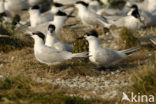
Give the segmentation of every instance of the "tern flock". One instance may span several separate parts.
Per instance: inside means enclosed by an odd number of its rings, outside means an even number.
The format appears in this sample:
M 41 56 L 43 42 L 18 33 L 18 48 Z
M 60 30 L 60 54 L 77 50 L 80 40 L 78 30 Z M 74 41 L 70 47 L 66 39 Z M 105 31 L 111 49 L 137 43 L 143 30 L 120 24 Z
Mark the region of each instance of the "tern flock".
M 137 31 L 142 28 L 146 26 L 147 27 L 156 26 L 156 4 L 155 0 L 144 0 L 143 2 L 139 2 L 136 0 L 125 0 L 125 4 L 123 9 L 116 9 L 110 8 L 110 3 L 106 0 L 0 0 L 0 16 L 3 22 L 11 22 L 16 16 L 21 14 L 24 11 L 28 12 L 29 16 L 26 21 L 18 20 L 15 26 L 19 26 L 23 28 L 22 30 L 29 34 L 34 40 L 34 54 L 36 58 L 39 62 L 44 63 L 48 65 L 55 65 L 67 60 L 78 58 L 88 58 L 92 63 L 96 65 L 105 67 L 109 67 L 118 63 L 122 59 L 130 55 L 140 48 L 136 47 L 130 49 L 119 51 L 104 48 L 99 44 L 98 37 L 98 33 L 93 29 L 97 27 L 104 28 L 111 28 L 112 26 L 121 27 L 125 27 Z M 69 26 L 66 23 L 66 19 L 74 17 L 81 22 L 84 26 L 94 28 L 89 31 L 81 38 L 85 38 L 89 44 L 89 52 L 77 53 L 72 53 L 73 48 L 74 48 L 72 44 L 68 44 L 64 43 L 57 39 L 57 35 L 60 36 L 65 35 L 61 32 L 64 26 Z M 50 6 L 47 10 L 41 11 L 42 8 L 48 8 L 45 6 Z M 156 41 L 153 39 L 150 40 L 156 45 Z M 74 12 L 77 14 L 73 16 Z M 31 25 L 27 25 L 28 22 Z

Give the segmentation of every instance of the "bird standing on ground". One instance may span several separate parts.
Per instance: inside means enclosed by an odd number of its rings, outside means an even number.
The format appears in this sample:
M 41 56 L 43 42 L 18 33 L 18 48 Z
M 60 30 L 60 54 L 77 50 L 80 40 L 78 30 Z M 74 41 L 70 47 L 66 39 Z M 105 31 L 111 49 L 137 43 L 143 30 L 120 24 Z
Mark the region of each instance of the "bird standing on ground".
M 77 1 L 79 2 L 76 2 L 75 6 L 78 10 L 78 14 L 77 14 L 83 24 L 89 26 L 95 27 L 96 26 L 101 26 L 109 28 L 110 26 L 110 25 L 107 21 L 107 19 L 99 15 L 98 15 L 94 12 L 88 9 L 88 4 L 82 1 Z
M 55 25 L 51 24 L 48 26 L 48 32 L 46 36 L 45 46 L 46 45 L 50 47 L 53 47 L 60 51 L 68 51 L 72 52 L 73 46 L 74 45 L 65 44 L 60 41 L 56 38 L 55 31 Z
M 155 45 L 156 45 L 156 40 L 152 39 L 150 39 L 151 42 Z
M 34 27 L 38 25 L 46 22 L 54 20 L 53 19 L 53 14 L 49 15 L 46 16 L 41 14 L 40 12 L 40 8 L 39 5 L 36 5 L 34 6 L 29 9 L 30 21 L 31 27 Z
M 5 4 L 5 9 L 9 17 L 13 18 L 14 16 L 18 15 L 24 10 L 28 10 L 29 6 L 28 2 L 25 0 L 5 0 L 4 6 Z
M 43 33 L 39 32 L 34 32 L 36 33 L 32 33 L 31 36 L 34 40 L 35 41 L 34 46 L 34 53 L 37 60 L 42 63 L 49 65 L 55 65 L 60 63 L 64 61 L 76 58 L 79 58 L 88 57 L 86 53 L 80 53 L 72 54 L 71 52 L 65 51 L 59 51 L 53 47 L 49 47 L 44 44 L 45 36 Z
M 95 64 L 101 66 L 105 67 L 109 67 L 116 64 L 122 59 L 128 56 L 139 49 L 140 48 L 135 48 L 121 51 L 117 51 L 104 48 L 99 44 L 98 40 L 97 36 L 98 38 L 98 35 L 96 31 L 94 30 L 87 32 L 85 36 L 84 37 L 89 43 L 89 60 Z
M 66 14 L 65 12 L 59 11 L 54 15 L 54 20 L 53 21 L 49 21 L 38 25 L 34 27 L 31 27 L 31 26 L 27 28 L 26 26 L 26 29 L 24 25 L 24 27 L 22 26 L 25 30 L 29 32 L 29 31 L 33 32 L 37 31 L 41 31 L 42 33 L 47 34 L 47 29 L 49 25 L 50 23 L 51 25 L 51 23 L 55 25 L 56 29 L 55 27 L 55 34 L 57 35 L 61 35 L 61 31 L 63 27 L 64 25 L 65 27 L 65 22 L 67 18 L 71 17 L 71 16 Z
M 110 22 L 109 23 L 118 27 L 127 27 L 128 29 L 137 30 L 144 26 L 143 21 L 139 13 L 138 9 L 136 5 L 133 5 L 127 15 L 127 16 L 122 17 L 116 20 L 106 19 Z

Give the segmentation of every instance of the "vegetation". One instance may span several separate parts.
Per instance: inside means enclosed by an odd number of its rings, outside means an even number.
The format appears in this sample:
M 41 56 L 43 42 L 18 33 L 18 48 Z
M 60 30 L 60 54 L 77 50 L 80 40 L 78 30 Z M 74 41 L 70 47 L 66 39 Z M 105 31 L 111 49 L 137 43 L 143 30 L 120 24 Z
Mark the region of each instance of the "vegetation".
M 121 29 L 119 36 L 120 34 L 120 39 L 118 41 L 118 46 L 119 44 L 120 48 L 124 48 L 124 49 L 138 46 L 140 43 L 138 39 L 137 39 L 135 35 L 136 35 L 136 32 L 133 31 L 124 27 Z
M 139 92 L 143 94 L 152 95 L 150 94 L 156 95 L 156 73 L 155 75 L 156 71 L 156 57 L 155 52 L 154 54 L 149 61 L 147 61 L 145 65 L 138 67 L 137 72 L 136 71 L 132 77 L 132 88 L 135 93 L 138 93 Z
M 14 32 L 14 28 L 11 24 L 7 23 L 0 23 L 0 34 L 4 35 L 13 36 L 15 31 Z
M 30 79 L 26 78 L 28 77 L 21 76 L 17 76 L 15 77 L 11 77 L 7 78 L 4 80 L 0 80 L 0 103 L 7 104 L 21 104 L 25 103 L 38 104 L 38 103 L 43 104 L 90 104 L 94 102 L 96 103 L 96 100 L 87 100 L 77 97 L 71 97 L 64 95 L 62 91 L 54 90 L 55 89 L 51 86 L 47 84 L 47 86 L 43 86 L 42 84 L 38 84 Z

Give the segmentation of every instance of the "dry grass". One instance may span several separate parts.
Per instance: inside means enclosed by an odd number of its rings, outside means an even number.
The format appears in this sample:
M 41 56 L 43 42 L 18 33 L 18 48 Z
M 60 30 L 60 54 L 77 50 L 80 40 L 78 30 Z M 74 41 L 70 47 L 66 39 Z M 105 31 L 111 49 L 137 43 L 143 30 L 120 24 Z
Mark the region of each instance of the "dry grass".
M 135 93 L 138 93 L 139 92 L 143 94 L 152 95 L 150 94 L 156 95 L 156 73 L 155 75 L 156 71 L 156 57 L 155 52 L 152 57 L 151 55 L 151 59 L 147 61 L 145 65 L 138 67 L 134 74 L 132 76 L 132 88 Z
M 1 84 L 0 85 L 0 103 L 7 104 L 27 104 L 39 104 L 37 103 L 46 104 L 90 104 L 94 102 L 100 102 L 97 100 L 85 100 L 81 98 L 75 97 L 70 97 L 63 94 L 65 92 L 57 89 L 56 89 L 50 85 L 46 84 L 47 85 L 39 84 L 26 77 L 21 75 L 22 76 L 10 77 L 9 77 L 4 80 L 0 80 Z
M 11 36 L 14 35 L 14 31 L 15 33 L 14 29 L 14 25 L 13 27 L 10 23 L 6 23 L 4 24 L 0 23 L 0 31 L 1 29 L 0 34 L 5 35 Z
M 133 31 L 124 27 L 121 29 L 119 36 L 120 34 L 120 37 L 117 43 L 119 45 L 117 46 L 121 46 L 119 47 L 125 49 L 138 46 L 140 43 L 138 39 L 136 37 L 136 32 Z
M 88 59 L 74 60 L 70 60 L 54 66 L 49 67 L 49 66 L 39 63 L 34 57 L 32 45 L 33 41 L 24 37 L 20 32 L 16 37 L 14 32 L 9 32 L 9 30 L 5 30 L 8 32 L 11 34 L 10 37 L 0 37 L 0 75 L 4 75 L 4 78 L 0 79 L 0 103 L 5 104 L 64 104 L 113 104 L 119 102 L 120 98 L 114 98 L 113 100 L 105 99 L 97 99 L 99 98 L 91 99 L 85 99 L 77 97 L 70 97 L 66 95 L 72 93 L 73 90 L 69 89 L 61 89 L 58 87 L 45 83 L 37 83 L 36 80 L 37 77 L 54 79 L 59 78 L 72 78 L 78 76 L 92 76 L 97 77 L 100 75 L 101 71 L 99 71 L 97 67 L 88 61 Z M 122 61 L 118 65 L 113 71 L 111 70 L 107 71 L 106 75 L 106 79 L 119 79 L 128 78 L 134 73 L 135 73 L 132 77 L 132 85 L 128 85 L 129 88 L 138 94 L 138 91 L 146 94 L 152 94 L 156 92 L 155 85 L 156 79 L 155 72 L 156 66 L 156 62 L 155 58 L 149 59 L 151 52 L 155 51 L 156 47 L 150 43 L 145 43 L 147 44 L 143 44 L 140 50 L 131 56 Z M 125 28 L 124 27 L 120 33 L 121 37 L 119 44 L 120 48 L 127 48 L 136 46 L 140 44 L 135 36 L 134 32 Z M 73 42 L 75 38 L 79 37 L 89 30 L 85 29 L 81 31 L 81 28 L 77 31 L 70 30 L 64 29 L 68 36 L 64 36 L 68 39 L 62 40 L 64 41 Z M 75 48 L 73 52 L 80 52 L 88 50 L 88 44 L 83 39 L 83 42 L 78 40 L 74 42 Z M 107 76 L 115 70 L 123 71 L 126 73 L 122 75 L 124 76 L 119 76 L 116 78 L 113 76 Z M 105 34 L 102 30 L 96 29 L 100 35 Z M 10 35 L 3 32 L 2 34 Z M 123 88 L 119 88 L 122 92 Z M 102 71 L 106 72 L 103 68 Z
M 14 36 L 10 36 L 12 37 L 0 37 L 0 44 L 1 42 L 0 47 L 0 52 L 2 52 L 6 53 L 14 50 L 18 50 L 26 47 L 32 47 L 32 42 L 30 40 L 26 39 L 24 39 L 22 40 Z

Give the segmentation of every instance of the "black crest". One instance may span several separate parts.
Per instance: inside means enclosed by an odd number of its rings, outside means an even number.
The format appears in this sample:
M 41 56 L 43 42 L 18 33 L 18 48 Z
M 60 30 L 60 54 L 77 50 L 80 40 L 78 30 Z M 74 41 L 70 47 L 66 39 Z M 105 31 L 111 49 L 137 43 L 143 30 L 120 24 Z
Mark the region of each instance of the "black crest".
M 78 1 L 78 2 L 75 3 L 77 4 L 81 4 L 85 6 L 86 7 L 88 7 L 88 4 L 82 1 Z
M 140 16 L 137 5 L 132 5 L 131 8 L 135 9 L 133 10 L 131 15 L 135 17 L 136 18 L 140 18 Z
M 50 29 L 54 31 L 56 27 L 54 26 L 56 25 L 50 24 L 48 27 L 48 31 Z
M 41 32 L 38 31 L 31 34 L 36 35 L 37 35 L 43 40 L 45 40 L 45 35 Z
M 36 10 L 40 9 L 39 5 L 35 5 L 30 8 L 32 9 L 38 9 Z
M 59 10 L 55 15 L 60 16 L 67 16 L 67 14 L 66 13 Z
M 93 30 L 89 31 L 85 34 L 88 36 L 93 36 L 98 37 L 98 34 L 96 30 Z
M 54 3 L 54 6 L 57 7 L 63 7 L 64 5 L 60 3 Z

